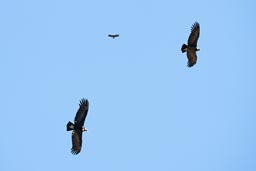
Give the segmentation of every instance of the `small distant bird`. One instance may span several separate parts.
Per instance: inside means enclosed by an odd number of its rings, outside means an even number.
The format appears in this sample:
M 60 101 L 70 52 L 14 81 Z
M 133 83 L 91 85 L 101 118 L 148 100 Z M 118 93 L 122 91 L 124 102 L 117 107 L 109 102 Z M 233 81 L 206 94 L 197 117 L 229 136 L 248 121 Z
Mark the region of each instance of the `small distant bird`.
M 197 60 L 196 50 L 197 51 L 201 50 L 199 49 L 197 49 L 197 43 L 200 33 L 200 26 L 198 22 L 196 22 L 192 25 L 191 30 L 191 32 L 189 37 L 188 40 L 188 45 L 184 44 L 183 44 L 181 49 L 182 53 L 187 52 L 188 63 L 187 64 L 188 67 L 191 67 L 196 64 Z
M 73 123 L 69 121 L 66 126 L 68 132 L 72 130 L 72 144 L 71 153 L 75 155 L 79 153 L 81 151 L 82 145 L 82 133 L 87 130 L 84 126 L 85 119 L 87 115 L 89 107 L 89 103 L 88 100 L 83 98 L 83 99 L 80 100 L 79 108 L 77 112 L 74 121 L 74 125 Z
M 114 38 L 119 37 L 119 34 L 108 34 L 108 37 L 110 37 L 114 39 Z

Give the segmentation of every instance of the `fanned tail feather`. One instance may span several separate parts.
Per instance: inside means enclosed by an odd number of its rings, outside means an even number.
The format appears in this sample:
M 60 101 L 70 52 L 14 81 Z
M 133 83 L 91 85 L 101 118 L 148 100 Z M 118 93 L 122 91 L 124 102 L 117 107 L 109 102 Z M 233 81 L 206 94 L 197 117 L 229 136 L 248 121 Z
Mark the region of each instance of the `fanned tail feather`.
M 73 123 L 69 121 L 69 123 L 68 121 L 66 128 L 67 126 L 67 131 L 74 130 L 74 124 Z
M 185 44 L 183 44 L 181 49 L 182 53 L 186 52 L 188 46 Z

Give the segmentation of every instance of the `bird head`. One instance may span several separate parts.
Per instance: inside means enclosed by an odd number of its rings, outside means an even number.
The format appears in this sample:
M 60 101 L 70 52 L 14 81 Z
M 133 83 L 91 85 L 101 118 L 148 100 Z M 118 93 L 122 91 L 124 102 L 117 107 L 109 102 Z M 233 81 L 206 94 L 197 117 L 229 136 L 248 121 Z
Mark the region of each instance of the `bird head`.
M 84 127 L 82 127 L 82 132 L 86 131 L 87 133 L 87 129 Z

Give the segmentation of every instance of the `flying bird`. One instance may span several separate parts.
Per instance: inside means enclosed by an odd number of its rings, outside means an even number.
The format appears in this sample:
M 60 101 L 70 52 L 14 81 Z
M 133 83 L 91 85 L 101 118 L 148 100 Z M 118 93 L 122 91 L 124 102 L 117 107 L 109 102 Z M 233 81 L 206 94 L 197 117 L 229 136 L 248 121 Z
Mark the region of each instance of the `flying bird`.
M 197 60 L 197 56 L 196 51 L 198 51 L 201 49 L 197 49 L 197 43 L 200 33 L 200 26 L 198 22 L 196 22 L 192 25 L 191 30 L 191 32 L 188 39 L 188 44 L 189 45 L 183 44 L 181 48 L 182 53 L 187 52 L 188 63 L 187 64 L 188 67 L 191 67 L 196 64 Z
M 83 98 L 83 99 L 80 100 L 79 108 L 77 112 L 73 123 L 69 121 L 66 126 L 68 132 L 72 130 L 72 144 L 71 153 L 75 155 L 79 153 L 81 151 L 82 145 L 82 133 L 88 130 L 84 127 L 84 123 L 88 112 L 89 107 L 89 103 L 88 100 Z
M 119 37 L 119 34 L 108 34 L 108 37 L 110 37 L 114 39 L 114 38 Z

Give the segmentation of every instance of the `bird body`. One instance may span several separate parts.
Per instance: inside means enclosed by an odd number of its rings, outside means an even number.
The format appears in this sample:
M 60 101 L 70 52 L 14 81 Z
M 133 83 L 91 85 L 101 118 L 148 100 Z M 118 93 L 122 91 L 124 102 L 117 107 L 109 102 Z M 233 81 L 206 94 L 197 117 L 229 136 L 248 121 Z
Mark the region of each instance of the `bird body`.
M 196 51 L 200 51 L 200 49 L 198 49 L 195 47 L 189 47 L 185 44 L 183 44 L 182 47 L 182 49 L 181 49 L 183 53 L 186 52 L 190 51 L 191 52 Z
M 197 57 L 196 52 L 200 50 L 200 49 L 197 48 L 197 43 L 200 33 L 200 26 L 198 22 L 196 22 L 192 25 L 191 30 L 191 32 L 189 37 L 188 40 L 188 44 L 183 44 L 181 48 L 182 53 L 187 52 L 188 63 L 187 66 L 190 67 L 191 67 L 196 64 L 197 60 Z
M 76 130 L 81 130 L 83 132 L 88 130 L 84 127 L 85 126 L 80 127 L 76 125 L 69 121 L 67 125 L 67 131 Z
M 69 121 L 66 126 L 67 131 L 72 131 L 72 144 L 71 153 L 76 155 L 76 154 L 80 153 L 82 146 L 82 133 L 87 130 L 84 126 L 85 119 L 87 115 L 89 107 L 89 103 L 87 99 L 81 99 L 80 102 L 79 106 L 80 106 L 77 112 L 73 123 Z

